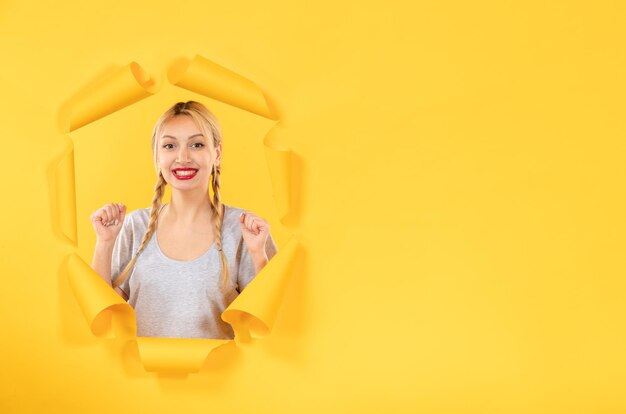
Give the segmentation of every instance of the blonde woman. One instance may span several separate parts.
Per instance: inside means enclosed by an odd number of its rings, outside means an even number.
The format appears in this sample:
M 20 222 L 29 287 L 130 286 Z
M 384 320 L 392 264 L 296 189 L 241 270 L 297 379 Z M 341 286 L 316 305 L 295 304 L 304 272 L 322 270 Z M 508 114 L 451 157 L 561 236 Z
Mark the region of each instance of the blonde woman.
M 153 129 L 152 144 L 157 179 L 151 207 L 135 210 L 126 214 L 126 205 L 109 203 L 95 211 L 90 218 L 97 237 L 92 267 L 120 295 L 136 310 L 138 336 L 233 339 L 234 333 L 230 325 L 221 320 L 221 314 L 277 252 L 268 223 L 251 212 L 224 204 L 220 198 L 220 168 L 222 153 L 221 129 L 214 115 L 203 105 L 194 101 L 176 103 L 159 118 Z M 161 202 L 166 184 L 171 186 L 171 201 L 165 204 Z M 209 184 L 212 188 L 213 198 L 209 192 Z

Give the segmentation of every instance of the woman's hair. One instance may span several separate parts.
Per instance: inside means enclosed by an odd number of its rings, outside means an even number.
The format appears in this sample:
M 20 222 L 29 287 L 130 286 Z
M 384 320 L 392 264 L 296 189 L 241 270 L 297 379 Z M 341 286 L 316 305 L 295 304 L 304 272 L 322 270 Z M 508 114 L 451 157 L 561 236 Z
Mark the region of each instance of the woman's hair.
M 222 142 L 221 128 L 215 116 L 201 103 L 193 101 L 178 102 L 161 115 L 154 126 L 152 134 L 152 147 L 157 178 L 150 212 L 149 223 L 138 250 L 113 284 L 113 288 L 120 286 L 128 277 L 135 264 L 138 257 L 144 249 L 157 227 L 157 221 L 166 182 L 157 164 L 157 148 L 159 135 L 166 122 L 177 116 L 190 116 L 202 132 L 205 137 L 212 137 L 214 149 Z M 221 257 L 221 283 L 223 288 L 227 288 L 229 281 L 229 274 L 226 257 L 222 249 L 222 234 L 221 230 L 224 216 L 223 208 L 220 197 L 220 166 L 215 164 L 211 176 L 211 184 L 213 191 L 213 199 L 210 198 L 212 211 L 215 217 L 215 242 Z

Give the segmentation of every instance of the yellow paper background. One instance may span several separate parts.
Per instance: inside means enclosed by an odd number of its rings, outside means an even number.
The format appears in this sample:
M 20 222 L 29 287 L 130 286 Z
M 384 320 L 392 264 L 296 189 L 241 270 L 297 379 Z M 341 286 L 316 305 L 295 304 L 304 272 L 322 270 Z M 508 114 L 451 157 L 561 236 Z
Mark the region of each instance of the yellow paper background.
M 319 2 L 308 6 L 287 2 L 144 2 L 91 5 L 70 1 L 58 5 L 10 1 L 0 6 L 0 45 L 3 51 L 1 117 L 4 129 L 3 198 L 0 217 L 3 285 L 0 301 L 3 335 L 0 412 L 208 412 L 508 412 L 621 412 L 625 411 L 624 230 L 624 6 L 615 2 L 425 2 L 410 6 L 407 2 Z M 214 102 L 214 106 L 226 126 L 232 169 L 223 171 L 223 200 L 254 207 L 274 226 L 279 249 L 295 233 L 303 248 L 271 334 L 253 342 L 219 348 L 198 374 L 183 375 L 146 373 L 131 342 L 93 336 L 61 268 L 74 248 L 54 229 L 51 172 L 68 147 L 58 116 L 64 103 L 87 86 L 135 60 L 165 93 L 167 62 L 201 55 L 255 82 L 272 97 L 281 123 L 265 141 L 293 150 L 291 185 L 299 189 L 295 200 L 274 200 L 263 136 L 275 122 L 240 114 Z M 147 99 L 101 120 L 109 131 L 138 137 L 121 148 L 87 138 L 91 124 L 76 131 L 76 154 L 102 154 L 76 160 L 76 192 L 94 180 L 100 187 L 79 194 L 75 208 L 82 220 L 75 229 L 81 257 L 90 257 L 89 198 L 100 195 L 103 203 L 123 197 L 118 184 L 126 175 L 112 162 L 120 153 L 143 154 L 135 180 L 151 182 L 149 132 L 123 120 L 141 118 Z M 149 205 L 150 185 L 121 200 L 135 209 Z M 280 205 L 293 207 L 282 225 Z
M 149 165 L 142 165 L 144 149 L 132 151 L 130 143 L 142 143 L 136 138 L 152 130 L 155 117 L 176 101 L 215 99 L 211 106 L 221 122 L 222 133 L 232 130 L 229 149 L 243 144 L 243 149 L 234 153 L 245 154 L 246 150 L 254 147 L 253 122 L 245 115 L 252 113 L 267 119 L 278 120 L 277 108 L 255 82 L 197 54 L 191 59 L 177 59 L 168 65 L 168 83 L 157 88 L 155 82 L 137 62 L 132 62 L 93 82 L 64 103 L 59 113 L 59 125 L 66 134 L 67 148 L 49 177 L 51 184 L 53 226 L 60 240 L 69 241 L 77 250 L 69 255 L 59 273 L 66 275 L 75 298 L 93 334 L 99 337 L 125 339 L 137 348 L 145 371 L 172 374 L 197 373 L 217 348 L 228 344 L 226 340 L 187 338 L 153 338 L 137 337 L 135 313 L 90 266 L 94 232 L 80 220 L 101 205 L 103 183 L 110 182 L 116 173 L 123 175 L 116 180 L 116 193 L 124 199 L 134 198 L 138 188 L 147 188 L 149 183 L 138 171 L 149 171 Z M 272 330 L 294 271 L 294 262 L 300 249 L 298 238 L 292 234 L 280 250 L 247 287 L 221 314 L 221 318 L 232 326 L 238 344 L 268 335 Z M 290 188 L 292 151 L 285 144 L 277 145 L 277 123 L 264 138 L 268 169 L 280 222 L 286 224 L 295 213 L 288 201 L 298 195 L 298 190 Z M 224 165 L 235 171 L 246 171 L 251 164 L 224 159 Z M 251 183 L 234 183 L 228 187 L 241 189 L 235 197 L 249 194 L 247 190 Z M 232 129 L 227 121 L 232 116 L 237 123 Z M 263 175 L 258 175 L 256 187 L 260 189 Z M 256 209 L 262 209 L 261 200 L 256 200 Z M 171 194 L 166 194 L 162 201 L 169 201 Z M 281 233 L 281 229 L 274 227 L 274 235 Z M 243 126 L 243 132 L 235 132 Z

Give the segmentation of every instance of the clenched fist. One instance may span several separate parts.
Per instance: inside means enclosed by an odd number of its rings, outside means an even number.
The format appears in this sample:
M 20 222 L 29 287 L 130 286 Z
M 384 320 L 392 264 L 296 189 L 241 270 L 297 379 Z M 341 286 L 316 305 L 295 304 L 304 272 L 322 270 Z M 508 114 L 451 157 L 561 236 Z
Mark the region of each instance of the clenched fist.
M 243 238 L 248 250 L 252 254 L 262 253 L 265 252 L 265 247 L 266 241 L 270 232 L 270 224 L 250 211 L 243 211 L 240 216 L 240 226 Z
M 115 242 L 123 223 L 126 211 L 126 206 L 121 203 L 109 203 L 98 209 L 89 217 L 97 237 L 97 242 Z

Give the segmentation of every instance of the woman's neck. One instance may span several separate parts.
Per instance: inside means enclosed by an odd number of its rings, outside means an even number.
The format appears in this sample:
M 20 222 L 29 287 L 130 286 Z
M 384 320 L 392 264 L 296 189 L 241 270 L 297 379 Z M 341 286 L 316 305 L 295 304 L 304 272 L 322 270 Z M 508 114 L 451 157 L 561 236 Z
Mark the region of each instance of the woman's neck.
M 168 221 L 182 225 L 187 225 L 200 224 L 206 221 L 211 221 L 213 214 L 211 207 L 211 203 L 208 192 L 181 192 L 173 191 L 171 200 L 165 208 L 163 212 L 167 217 Z

